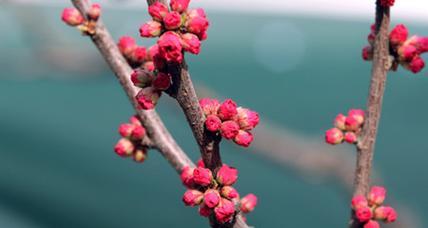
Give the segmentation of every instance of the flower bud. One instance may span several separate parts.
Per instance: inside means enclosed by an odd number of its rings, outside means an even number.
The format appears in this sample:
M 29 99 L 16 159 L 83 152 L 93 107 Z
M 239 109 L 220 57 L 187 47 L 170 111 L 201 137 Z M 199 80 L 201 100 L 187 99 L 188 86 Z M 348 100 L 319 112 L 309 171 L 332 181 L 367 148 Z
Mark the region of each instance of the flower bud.
M 118 131 L 121 136 L 126 138 L 130 137 L 133 130 L 134 130 L 135 126 L 131 124 L 125 123 L 126 124 L 121 124 L 119 127 Z
M 203 98 L 199 100 L 199 103 L 205 115 L 206 116 L 213 115 L 217 115 L 218 110 L 220 106 L 219 101 L 215 99 L 205 98 Z
M 424 68 L 425 64 L 424 60 L 418 55 L 414 57 L 409 64 L 406 64 L 405 67 L 415 74 L 418 73 Z
M 403 44 L 407 39 L 408 35 L 408 31 L 405 25 L 401 24 L 400 24 L 396 26 L 395 27 L 391 32 L 389 36 L 389 41 L 392 46 L 397 46 Z
M 130 156 L 133 152 L 134 151 L 134 147 L 133 143 L 129 140 L 125 138 L 121 138 L 117 143 L 114 148 L 115 153 L 122 157 Z
M 403 44 L 405 45 L 400 46 L 398 50 L 398 53 L 400 60 L 405 61 L 409 61 L 413 59 L 418 53 L 418 52 L 415 46 L 408 44 Z
M 200 53 L 200 49 L 201 43 L 199 39 L 195 34 L 190 33 L 186 33 L 182 35 L 181 36 L 181 44 L 183 48 L 183 50 L 191 53 L 196 55 Z
M 208 28 L 209 24 L 209 22 L 206 17 L 204 10 L 199 8 L 200 9 L 196 9 L 188 11 L 187 16 L 186 27 L 188 31 L 198 36 L 200 40 L 205 40 L 206 38 L 206 32 Z
M 232 119 L 238 114 L 237 107 L 236 103 L 231 99 L 226 99 L 220 106 L 218 111 L 218 115 L 220 119 L 225 120 L 230 120 Z
M 373 23 L 370 27 L 370 32 L 367 38 L 368 41 L 371 46 L 373 46 L 375 41 L 376 33 L 376 25 L 374 24 Z
M 160 35 L 162 26 L 159 22 L 155 21 L 149 21 L 142 25 L 139 30 L 141 38 L 142 37 L 148 37 L 146 38 L 156 37 Z
M 76 8 L 65 8 L 62 13 L 61 18 L 63 22 L 70 26 L 76 26 L 82 24 L 83 24 L 84 20 L 83 16 L 80 13 Z
M 194 168 L 188 167 L 190 166 L 185 166 L 182 170 L 181 174 L 180 175 L 181 180 L 183 184 L 184 185 L 189 188 L 192 188 L 194 184 L 193 177 Z
M 362 195 L 357 195 L 352 198 L 351 205 L 354 210 L 356 210 L 363 207 L 368 207 L 368 202 L 366 198 Z
M 236 168 L 230 167 L 227 165 L 223 164 L 221 168 L 218 171 L 216 175 L 216 179 L 219 184 L 228 186 L 233 185 L 236 181 L 238 177 L 238 171 Z
M 154 81 L 153 82 L 153 86 L 155 89 L 163 91 L 168 89 L 170 87 L 171 83 L 171 78 L 170 74 L 162 73 L 164 72 L 159 72 L 156 77 Z
M 380 226 L 378 222 L 373 220 L 369 220 L 366 224 L 364 224 L 363 228 L 380 228 Z
M 162 36 L 161 35 L 157 42 L 159 49 L 159 54 L 162 58 L 168 62 L 175 63 L 181 63 L 183 59 L 182 48 L 179 36 L 176 33 L 168 31 L 169 32 L 165 32 Z
M 364 122 L 365 114 L 364 110 L 358 109 L 351 109 L 350 111 L 349 109 L 348 116 L 353 118 L 357 121 L 359 125 L 362 125 Z
M 142 126 L 141 122 L 137 116 L 135 115 L 134 115 L 130 117 L 129 122 L 134 125 L 141 126 Z
M 379 206 L 381 207 L 377 207 L 374 212 L 374 218 L 378 220 L 386 220 L 386 219 L 388 216 L 392 208 L 391 207 L 383 206 Z
M 219 203 L 221 198 L 219 192 L 217 190 L 209 189 L 204 194 L 204 203 L 207 207 L 212 208 L 216 207 Z
M 92 4 L 88 12 L 88 17 L 93 20 L 96 21 L 97 21 L 100 16 L 101 12 L 101 8 L 100 4 L 96 3 Z
M 131 75 L 131 80 L 135 86 L 142 88 L 145 88 L 151 86 L 153 81 L 154 81 L 154 74 L 151 72 L 145 70 L 139 69 L 135 69 Z
M 345 124 L 346 116 L 341 113 L 337 115 L 334 121 L 334 126 L 339 129 L 341 130 L 345 130 Z
M 199 206 L 199 210 L 198 210 L 200 215 L 204 217 L 209 217 L 211 213 L 212 210 L 203 203 Z
M 177 12 L 180 13 L 185 12 L 187 10 L 190 0 L 171 0 L 170 2 L 170 6 L 172 10 Z
M 371 61 L 373 58 L 373 48 L 370 44 L 369 46 L 365 46 L 362 50 L 362 56 L 363 60 L 367 61 Z
M 239 130 L 238 134 L 235 136 L 234 141 L 237 144 L 244 147 L 249 147 L 254 138 L 253 139 L 253 135 L 250 132 L 241 130 Z
M 384 7 L 392 7 L 394 4 L 395 0 L 380 0 L 380 5 Z
M 222 124 L 221 120 L 215 115 L 208 115 L 205 121 L 205 125 L 208 131 L 215 132 L 216 132 L 221 129 L 220 128 Z
M 387 223 L 391 223 L 396 221 L 398 215 L 397 214 L 395 210 L 396 209 L 390 208 L 390 210 L 387 217 L 386 218 L 385 222 Z
M 355 215 L 358 220 L 359 221 L 363 223 L 369 221 L 372 217 L 372 212 L 370 208 L 368 207 L 360 207 L 362 208 L 358 208 L 355 212 Z
M 201 203 L 204 196 L 205 195 L 201 192 L 196 190 L 188 189 L 184 194 L 182 199 L 186 206 L 192 206 L 192 207 L 200 204 Z
M 173 30 L 178 29 L 181 25 L 182 21 L 181 20 L 181 15 L 177 12 L 174 11 L 172 12 L 167 13 L 163 19 L 164 24 L 166 29 L 169 30 Z
M 142 89 L 141 89 L 136 96 L 136 99 L 138 103 L 142 109 L 147 110 L 153 109 L 156 105 L 161 95 L 161 94 L 159 91 L 152 87 L 147 87 Z
M 137 149 L 134 153 L 133 158 L 134 156 L 134 161 L 139 163 L 143 163 L 146 160 L 147 156 L 147 151 L 143 149 Z
M 138 66 L 142 64 L 144 62 L 146 55 L 146 51 L 145 47 L 141 46 L 136 46 L 136 47 L 131 54 L 130 58 L 129 58 L 131 62 Z
M 231 140 L 229 139 L 233 139 L 238 135 L 239 131 L 239 125 L 234 121 L 229 120 L 222 123 L 220 130 L 221 135 L 226 139 Z
M 358 120 L 352 116 L 347 116 L 346 120 L 345 121 L 345 127 L 347 131 L 355 131 L 359 130 L 361 125 L 359 121 L 360 120 Z
M 212 173 L 209 169 L 200 167 L 198 167 L 194 169 L 193 174 L 193 179 L 194 183 L 204 187 L 210 185 L 212 182 L 213 178 Z
M 378 186 L 373 186 L 370 190 L 370 191 L 367 198 L 368 198 L 369 205 L 381 205 L 384 201 L 386 197 L 386 189 L 382 187 Z
M 200 167 L 205 168 L 205 166 L 204 162 L 202 158 L 200 158 L 197 162 L 197 167 Z
M 145 128 L 141 126 L 137 126 L 139 125 L 135 126 L 133 130 L 132 129 L 131 138 L 133 140 L 139 141 L 142 140 L 146 133 Z
M 143 66 L 143 69 L 148 70 L 146 71 L 153 72 L 155 69 L 154 62 L 152 61 L 146 61 Z
M 125 57 L 129 57 L 137 46 L 135 41 L 132 37 L 128 36 L 123 36 L 119 39 L 118 46 L 118 47 L 120 51 Z
M 247 195 L 241 199 L 240 204 L 240 210 L 244 213 L 248 213 L 254 210 L 254 209 L 257 204 L 257 197 L 253 194 L 249 194 Z
M 343 133 L 340 129 L 336 128 L 332 128 L 332 129 L 327 130 L 325 134 L 325 140 L 328 144 L 335 145 L 342 143 L 342 142 L 344 138 Z
M 164 16 L 169 12 L 168 7 L 162 3 L 158 1 L 156 1 L 156 2 L 149 6 L 148 10 L 150 15 L 151 15 L 154 20 L 158 21 L 162 21 Z
M 350 144 L 354 144 L 356 143 L 358 139 L 356 134 L 353 132 L 346 132 L 344 136 L 344 140 L 348 143 Z
M 216 219 L 219 223 L 223 223 L 230 222 L 233 218 L 234 213 L 235 215 L 235 207 L 234 203 L 226 199 L 222 198 L 220 203 L 214 210 L 215 215 Z
M 237 110 L 237 121 L 239 125 L 241 130 L 251 130 L 255 128 L 258 125 L 259 121 L 259 117 L 258 113 L 246 108 L 238 107 Z
M 225 197 L 223 198 L 232 199 L 239 198 L 239 194 L 236 189 L 230 186 L 225 186 L 221 188 L 221 196 Z
M 428 37 L 425 37 L 413 36 L 405 43 L 407 43 L 413 46 L 417 49 L 419 55 L 420 54 L 421 54 L 428 51 Z

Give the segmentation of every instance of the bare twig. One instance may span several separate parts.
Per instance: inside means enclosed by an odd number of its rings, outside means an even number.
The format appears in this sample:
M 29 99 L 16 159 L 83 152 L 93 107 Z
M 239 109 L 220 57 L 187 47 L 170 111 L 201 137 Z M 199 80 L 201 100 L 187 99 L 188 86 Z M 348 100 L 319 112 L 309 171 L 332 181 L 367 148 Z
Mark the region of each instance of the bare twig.
M 380 5 L 380 0 L 377 0 L 376 5 L 376 37 L 374 47 L 374 54 L 372 70 L 372 75 L 367 106 L 367 117 L 364 124 L 363 131 L 357 146 L 357 159 L 354 183 L 354 195 L 366 195 L 369 189 L 372 164 L 374 149 L 381 112 L 383 97 L 385 89 L 387 72 L 389 69 L 389 50 L 388 33 L 390 20 L 389 7 L 384 7 Z M 351 227 L 361 227 L 354 218 L 351 223 Z

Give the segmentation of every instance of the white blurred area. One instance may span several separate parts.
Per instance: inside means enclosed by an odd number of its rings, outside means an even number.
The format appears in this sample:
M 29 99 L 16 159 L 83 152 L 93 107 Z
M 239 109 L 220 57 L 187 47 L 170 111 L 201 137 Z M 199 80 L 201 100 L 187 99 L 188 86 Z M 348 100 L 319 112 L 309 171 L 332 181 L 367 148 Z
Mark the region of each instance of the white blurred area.
M 317 16 L 338 18 L 361 19 L 369 19 L 373 18 L 374 10 L 374 4 L 375 0 L 193 0 L 191 4 L 194 7 L 203 7 L 209 10 L 251 13 L 272 14 L 281 14 L 300 15 Z M 424 23 L 428 23 L 428 0 L 396 0 L 396 3 L 392 10 L 393 17 L 405 21 L 414 21 Z M 141 7 L 146 7 L 144 0 L 97 0 L 106 7 L 116 7 L 134 9 Z M 23 4 L 41 4 L 64 5 L 69 4 L 67 0 L 62 1 L 54 0 L 0 0 L 0 2 Z

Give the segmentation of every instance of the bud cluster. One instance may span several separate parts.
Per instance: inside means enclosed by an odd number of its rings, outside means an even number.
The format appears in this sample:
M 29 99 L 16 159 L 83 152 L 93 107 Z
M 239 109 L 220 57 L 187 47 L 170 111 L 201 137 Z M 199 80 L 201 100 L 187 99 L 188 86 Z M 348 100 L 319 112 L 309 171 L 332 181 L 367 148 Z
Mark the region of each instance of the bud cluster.
M 87 16 L 88 21 L 83 16 L 77 9 L 72 7 L 68 8 L 64 8 L 62 12 L 61 18 L 63 22 L 70 26 L 76 27 L 80 30 L 85 34 L 94 34 L 95 28 L 96 23 L 101 14 L 101 7 L 99 4 L 95 3 L 93 4 L 92 4 L 88 11 Z
M 407 27 L 403 24 L 399 24 L 391 31 L 389 35 L 390 65 L 391 65 L 390 70 L 396 71 L 399 65 L 403 66 L 406 69 L 416 74 L 424 68 L 425 64 L 424 60 L 422 59 L 420 55 L 428 51 L 428 37 L 422 37 L 414 35 L 408 38 L 409 35 Z M 363 60 L 370 61 L 373 59 L 374 42 L 376 35 L 376 30 L 375 25 L 371 25 L 371 32 L 368 36 L 369 45 L 363 48 L 362 53 Z
M 328 144 L 335 145 L 343 143 L 345 141 L 351 144 L 357 143 L 358 137 L 361 132 L 364 122 L 365 114 L 363 110 L 357 109 L 351 109 L 348 113 L 348 117 L 342 114 L 338 114 L 334 121 L 334 127 L 326 131 L 325 136 L 325 140 Z
M 238 170 L 225 164 L 214 174 L 205 167 L 203 161 L 199 160 L 197 168 L 184 167 L 181 174 L 182 183 L 187 187 L 187 191 L 183 194 L 183 202 L 188 206 L 199 206 L 199 215 L 206 217 L 213 216 L 218 223 L 222 224 L 232 222 L 236 214 L 240 211 L 246 213 L 253 211 L 257 203 L 257 197 L 253 194 L 249 194 L 241 199 L 236 189 L 231 186 L 237 181 L 238 175 Z
M 147 155 L 147 148 L 143 147 L 141 144 L 142 139 L 145 137 L 146 133 L 145 129 L 142 125 L 140 121 L 136 116 L 132 116 L 129 121 L 129 123 L 124 123 L 119 126 L 118 132 L 122 137 L 117 143 L 114 148 L 114 150 L 119 156 L 124 157 L 128 157 L 133 156 L 134 160 L 141 163 L 146 159 Z
M 379 228 L 380 226 L 377 221 L 382 221 L 386 223 L 390 223 L 394 222 L 397 218 L 397 214 L 394 208 L 387 206 L 382 206 L 383 203 L 386 197 L 386 189 L 382 187 L 378 186 L 373 186 L 367 196 L 359 195 L 354 196 L 351 203 L 352 208 L 354 212 L 355 217 L 360 223 L 364 224 L 363 228 Z
M 222 103 L 215 99 L 207 98 L 202 98 L 199 102 L 202 109 L 206 117 L 205 124 L 206 129 L 211 132 L 220 134 L 224 139 L 233 140 L 237 144 L 244 147 L 248 147 L 253 140 L 253 136 L 251 132 L 259 123 L 259 116 L 257 112 L 241 107 L 237 107 L 236 103 L 231 99 L 227 99 Z
M 160 70 L 169 63 L 181 63 L 183 60 L 183 52 L 188 52 L 194 54 L 199 54 L 200 50 L 201 40 L 205 40 L 207 37 L 207 31 L 209 24 L 204 10 L 200 8 L 196 9 L 188 9 L 188 7 L 190 0 L 170 0 L 170 8 L 162 3 L 160 2 L 156 2 L 149 7 L 148 11 L 152 18 L 152 20 L 142 25 L 139 30 L 141 37 L 159 37 L 157 42 L 158 50 L 155 63 L 156 68 Z
M 130 65 L 134 68 L 136 68 L 140 67 L 145 69 L 149 71 L 153 71 L 154 69 L 153 62 L 149 59 L 151 59 L 149 53 L 149 52 L 145 46 L 141 46 L 137 44 L 134 38 L 130 36 L 121 36 L 117 44 L 118 48 L 121 53 L 125 58 Z

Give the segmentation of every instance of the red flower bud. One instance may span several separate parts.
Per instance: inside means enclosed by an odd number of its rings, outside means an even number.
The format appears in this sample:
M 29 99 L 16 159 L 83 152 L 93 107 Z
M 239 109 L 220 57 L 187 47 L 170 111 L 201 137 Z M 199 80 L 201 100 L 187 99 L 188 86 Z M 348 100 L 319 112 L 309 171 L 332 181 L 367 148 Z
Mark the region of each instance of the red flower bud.
M 222 123 L 220 130 L 221 135 L 226 139 L 233 139 L 238 135 L 239 131 L 239 125 L 234 121 L 229 120 Z
M 187 12 L 187 16 L 186 27 L 188 31 L 198 36 L 200 40 L 205 40 L 206 38 L 206 32 L 208 28 L 209 24 L 209 22 L 206 17 L 204 10 L 199 8 L 200 9 L 194 9 Z
M 162 26 L 159 22 L 155 21 L 149 21 L 142 25 L 141 26 L 139 30 L 140 34 L 141 37 L 145 37 L 149 38 L 152 37 L 156 37 L 160 35 Z
M 130 58 L 129 58 L 131 62 L 132 62 L 137 65 L 141 65 L 144 61 L 146 56 L 146 51 L 145 47 L 141 46 L 136 46 L 136 47 L 131 54 Z
M 424 68 L 425 64 L 424 60 L 419 56 L 417 55 L 412 59 L 410 63 L 406 64 L 405 67 L 415 74 L 418 73 Z
M 181 15 L 177 12 L 174 11 L 172 12 L 167 13 L 163 19 L 164 24 L 166 29 L 169 30 L 173 30 L 178 29 L 181 25 L 182 21 L 181 20 Z
M 170 75 L 165 73 L 159 72 L 156 77 L 154 81 L 153 82 L 153 86 L 155 89 L 163 91 L 168 89 L 170 87 L 171 83 L 171 77 Z
M 205 98 L 203 98 L 199 100 L 199 103 L 203 111 L 206 116 L 213 115 L 217 115 L 218 110 L 220 106 L 219 101 L 215 99 Z
M 197 163 L 197 167 L 200 167 L 205 168 L 205 165 L 203 159 L 202 158 L 198 160 Z
M 362 195 L 357 195 L 353 197 L 351 203 L 352 208 L 355 210 L 365 207 L 368 207 L 368 202 L 366 198 Z
M 95 3 L 91 5 L 91 7 L 88 12 L 88 17 L 93 20 L 96 21 L 97 21 L 100 16 L 101 12 L 101 8 L 100 4 L 96 3 Z
M 193 174 L 193 179 L 194 183 L 199 185 L 202 186 L 207 186 L 211 184 L 213 179 L 212 173 L 209 169 L 200 167 L 198 167 L 194 169 Z
M 350 144 L 355 144 L 357 141 L 358 140 L 357 135 L 353 132 L 346 132 L 344 138 L 345 141 Z
M 221 129 L 220 128 L 222 124 L 221 120 L 215 115 L 208 115 L 205 121 L 205 125 L 208 131 L 215 132 L 216 132 Z
M 195 34 L 190 33 L 186 33 L 182 35 L 181 36 L 181 44 L 183 48 L 183 50 L 191 53 L 196 55 L 200 53 L 200 49 L 201 43 L 199 39 Z
M 408 36 L 408 31 L 405 25 L 401 24 L 400 24 L 396 26 L 395 27 L 391 32 L 389 36 L 390 43 L 392 46 L 396 46 L 400 45 L 406 41 Z
M 385 221 L 387 223 L 391 223 L 396 221 L 398 215 L 397 214 L 395 210 L 396 209 L 390 208 L 390 210 L 387 217 Z
M 226 99 L 220 106 L 218 111 L 218 115 L 220 119 L 225 120 L 230 120 L 232 119 L 238 114 L 237 107 L 236 103 L 231 99 Z
M 239 198 L 239 194 L 236 189 L 230 186 L 225 186 L 221 188 L 221 196 L 222 196 L 228 199 L 232 199 Z
M 160 2 L 156 1 L 154 4 L 150 5 L 148 9 L 149 13 L 152 17 L 154 20 L 161 21 L 163 20 L 163 18 L 169 11 L 167 6 Z
M 152 61 L 146 61 L 143 66 L 143 69 L 148 70 L 146 71 L 153 72 L 155 69 L 154 62 Z
M 361 125 L 359 121 L 360 120 L 358 120 L 352 116 L 347 116 L 346 120 L 345 121 L 345 127 L 347 131 L 355 131 L 359 130 Z
M 254 194 L 249 194 L 247 195 L 241 199 L 240 204 L 241 204 L 240 209 L 243 213 L 248 213 L 254 210 L 254 209 L 257 204 L 258 199 L 257 198 Z
M 217 180 L 219 184 L 228 186 L 233 185 L 236 181 L 238 177 L 238 170 L 232 167 L 230 167 L 227 165 L 223 164 L 221 168 L 218 171 L 216 176 L 216 180 Z
M 145 129 L 143 128 L 145 127 L 139 126 L 137 124 L 137 127 L 136 125 L 132 131 L 131 136 L 132 140 L 136 140 L 138 141 L 142 140 L 146 133 Z
M 129 57 L 137 46 L 135 41 L 132 37 L 128 36 L 123 36 L 119 39 L 118 46 L 118 47 L 120 51 L 125 57 Z
M 127 138 L 131 136 L 131 134 L 135 127 L 134 125 L 126 123 L 127 124 L 121 124 L 119 127 L 118 131 L 121 136 Z
M 226 199 L 222 198 L 220 204 L 214 210 L 215 216 L 218 222 L 220 223 L 224 223 L 229 222 L 233 219 L 233 215 L 235 214 L 235 207 L 234 203 Z
M 207 207 L 212 208 L 216 207 L 219 203 L 221 198 L 219 192 L 217 190 L 209 189 L 204 194 L 204 203 Z
M 211 213 L 212 210 L 203 203 L 202 203 L 199 208 L 199 214 L 204 217 L 209 217 Z
M 259 121 L 259 117 L 258 113 L 246 108 L 238 107 L 237 110 L 237 121 L 240 126 L 241 130 L 251 130 L 253 129 L 258 125 Z
M 134 125 L 141 126 L 142 126 L 142 125 L 139 119 L 136 115 L 132 116 L 131 116 L 129 120 L 130 123 Z
M 405 44 L 401 46 L 400 46 L 398 50 L 398 55 L 399 53 L 400 60 L 404 61 L 408 61 L 413 59 L 418 53 L 417 48 L 414 46 L 409 44 Z
M 178 34 L 169 31 L 167 32 L 166 32 L 159 38 L 157 42 L 159 49 L 159 54 L 162 58 L 168 62 L 177 63 L 181 63 L 183 59 L 182 48 Z
M 82 24 L 83 24 L 84 20 L 83 16 L 80 13 L 76 8 L 65 8 L 62 13 L 61 17 L 62 21 L 71 26 L 76 26 Z
M 357 121 L 359 125 L 362 125 L 364 122 L 365 114 L 364 110 L 358 109 L 351 109 L 350 111 L 349 109 L 348 116 L 353 118 Z
M 392 7 L 394 4 L 395 0 L 380 0 L 380 2 L 381 6 L 386 7 Z
M 413 36 L 405 43 L 407 43 L 417 48 L 418 54 L 421 54 L 428 51 L 428 37 L 425 37 Z
M 360 207 L 362 208 L 358 208 L 355 212 L 355 215 L 358 220 L 363 223 L 369 221 L 372 217 L 372 212 L 370 208 L 368 207 Z
M 146 160 L 147 156 L 147 151 L 143 149 L 137 149 L 134 153 L 134 161 L 139 162 L 137 163 L 142 163 Z
M 199 205 L 202 201 L 204 194 L 201 192 L 196 190 L 188 189 L 184 194 L 182 199 L 186 206 L 194 206 Z
M 344 138 L 343 133 L 340 129 L 336 128 L 332 128 L 332 129 L 327 130 L 325 134 L 325 141 L 329 144 L 334 145 L 342 143 Z
M 340 114 L 337 115 L 334 121 L 334 126 L 339 129 L 341 130 L 345 130 L 345 126 L 346 116 L 340 113 Z
M 386 197 L 386 189 L 382 187 L 378 186 L 373 186 L 370 190 L 367 199 L 368 197 L 369 205 L 381 205 L 384 201 Z
M 190 0 L 171 0 L 170 2 L 170 6 L 173 11 L 178 11 L 176 12 L 181 13 L 187 10 Z
M 134 147 L 133 143 L 129 140 L 125 138 L 121 138 L 117 143 L 114 148 L 115 153 L 122 157 L 129 156 L 133 153 L 134 149 Z
M 184 185 L 189 188 L 192 188 L 194 184 L 193 177 L 194 168 L 192 168 L 187 166 L 182 169 L 182 171 L 180 177 L 183 184 Z
M 380 227 L 379 223 L 373 220 L 368 221 L 366 224 L 364 224 L 363 228 L 380 228 Z
M 145 88 L 151 86 L 153 81 L 154 81 L 154 74 L 145 70 L 139 69 L 135 69 L 131 75 L 131 80 L 135 86 L 142 88 Z
M 237 144 L 244 147 L 249 147 L 254 138 L 253 139 L 253 135 L 250 132 L 241 130 L 239 130 L 238 134 L 235 136 L 234 141 Z
M 373 58 L 373 47 L 371 45 L 364 47 L 362 50 L 362 56 L 363 60 L 367 61 L 371 61 Z
M 159 91 L 152 87 L 147 87 L 142 89 L 141 89 L 136 96 L 136 99 L 138 103 L 142 109 L 147 110 L 153 109 L 156 105 L 161 95 L 161 94 Z

